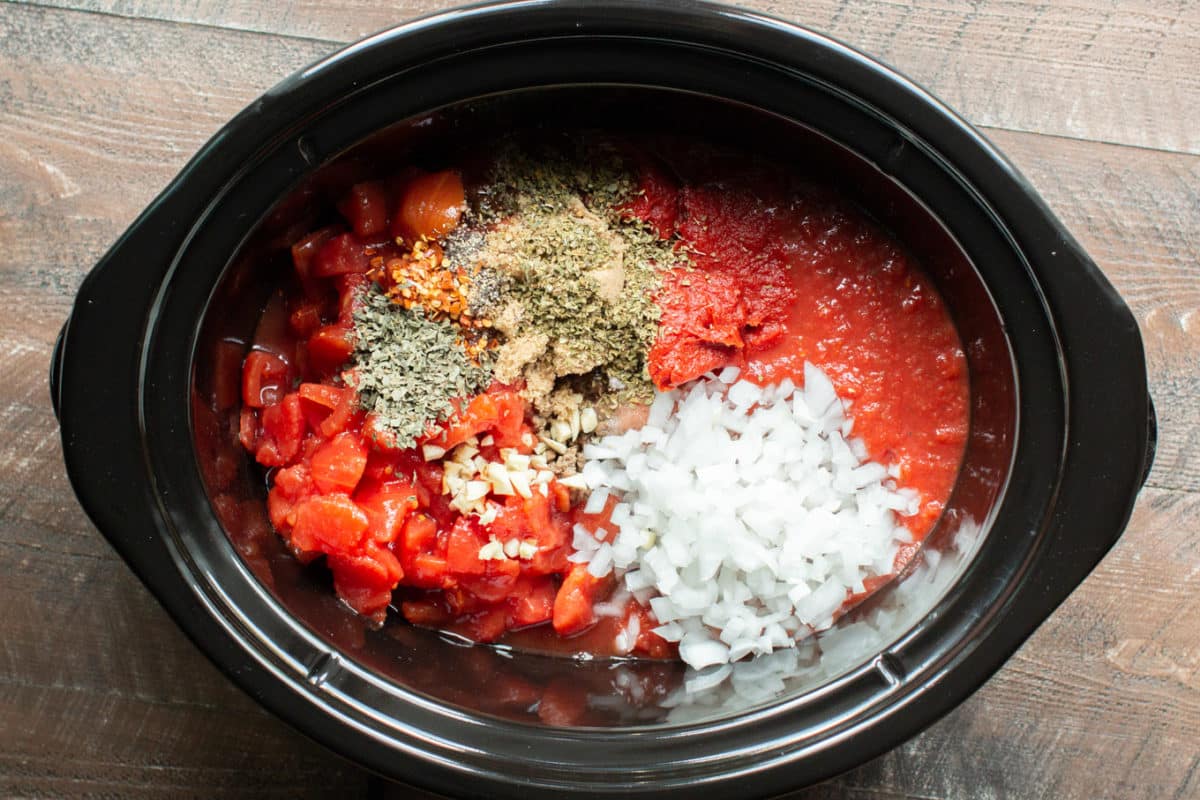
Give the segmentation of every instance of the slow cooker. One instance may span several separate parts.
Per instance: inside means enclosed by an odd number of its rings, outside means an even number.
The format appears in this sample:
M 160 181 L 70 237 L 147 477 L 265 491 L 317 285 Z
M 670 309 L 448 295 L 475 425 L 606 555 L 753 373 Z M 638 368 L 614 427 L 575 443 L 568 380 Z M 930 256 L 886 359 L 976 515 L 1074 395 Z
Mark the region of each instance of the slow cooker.
M 190 637 L 235 683 L 306 735 L 383 776 L 454 796 L 767 796 L 811 784 L 863 763 L 923 729 L 980 687 L 1088 574 L 1121 535 L 1152 459 L 1155 427 L 1138 327 L 1119 295 L 1019 173 L 985 138 L 921 88 L 874 60 L 817 33 L 751 12 L 706 3 L 532 0 L 451 10 L 379 33 L 295 74 L 259 98 L 213 137 L 85 278 L 55 350 L 50 383 L 70 480 L 90 518 Z M 262 478 L 236 446 L 236 375 L 274 271 L 351 161 L 402 161 L 515 128 L 549 124 L 618 129 L 646 127 L 711 138 L 805 166 L 849 195 L 919 257 L 946 300 L 965 344 L 971 380 L 971 432 L 958 485 L 918 567 L 805 646 L 745 664 L 716 686 L 675 663 L 557 657 L 474 645 L 396 622 L 371 630 L 335 601 L 326 582 L 290 558 L 265 520 Z M 579 693 L 603 722 L 583 728 L 546 725 L 535 714 L 538 696 L 565 688 Z

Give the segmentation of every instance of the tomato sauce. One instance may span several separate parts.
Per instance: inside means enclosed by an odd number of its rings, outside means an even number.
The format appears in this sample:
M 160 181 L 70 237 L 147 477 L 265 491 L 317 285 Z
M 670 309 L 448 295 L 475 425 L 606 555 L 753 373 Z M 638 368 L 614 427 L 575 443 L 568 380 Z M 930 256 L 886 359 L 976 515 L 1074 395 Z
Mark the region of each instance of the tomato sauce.
M 829 375 L 853 420 L 853 435 L 863 439 L 870 458 L 898 470 L 898 483 L 920 493 L 920 511 L 902 520 L 919 542 L 930 530 L 943 509 L 956 479 L 968 432 L 968 390 L 966 360 L 957 332 L 941 297 L 919 267 L 897 242 L 857 209 L 824 191 L 807 188 L 785 194 L 770 182 L 761 191 L 742 177 L 754 169 L 727 168 L 704 184 L 677 189 L 650 172 L 642 177 L 642 207 L 659 209 L 658 219 L 669 219 L 690 254 L 694 270 L 676 270 L 666 279 L 658 301 L 663 310 L 659 339 L 651 350 L 649 370 L 659 388 L 669 388 L 728 365 L 742 367 L 744 377 L 765 385 L 789 378 L 802 385 L 805 360 Z M 674 196 L 674 213 L 661 212 Z

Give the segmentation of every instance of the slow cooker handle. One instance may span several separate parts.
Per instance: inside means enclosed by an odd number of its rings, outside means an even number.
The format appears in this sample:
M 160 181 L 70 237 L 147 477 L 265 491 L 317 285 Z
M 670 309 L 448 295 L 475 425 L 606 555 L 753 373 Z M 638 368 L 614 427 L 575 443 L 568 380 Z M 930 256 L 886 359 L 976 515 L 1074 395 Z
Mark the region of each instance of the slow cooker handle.
M 1147 393 L 1147 436 L 1142 475 L 1141 476 L 1140 487 L 1144 487 L 1152 469 L 1157 447 L 1157 416 L 1152 397 Z
M 59 419 L 61 373 L 65 334 L 70 321 L 69 316 L 57 334 L 51 357 L 49 373 L 49 387 L 51 403 L 55 418 Z

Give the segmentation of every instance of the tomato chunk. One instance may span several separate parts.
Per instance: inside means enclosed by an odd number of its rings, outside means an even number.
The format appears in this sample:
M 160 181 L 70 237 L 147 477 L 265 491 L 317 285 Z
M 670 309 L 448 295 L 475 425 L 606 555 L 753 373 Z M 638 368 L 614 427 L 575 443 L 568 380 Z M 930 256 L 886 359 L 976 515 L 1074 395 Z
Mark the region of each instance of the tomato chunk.
M 342 233 L 331 238 L 321 246 L 312 262 L 311 273 L 314 277 L 324 277 L 352 273 L 367 273 L 370 268 L 369 259 L 360 240 L 352 233 Z
M 278 402 L 290 387 L 291 381 L 291 371 L 286 361 L 277 354 L 255 349 L 248 353 L 243 364 L 242 397 L 244 405 L 253 408 L 262 408 Z
M 546 577 L 523 580 L 514 588 L 511 604 L 512 610 L 512 621 L 515 627 L 522 627 L 539 624 L 552 619 L 555 597 L 557 590 L 553 579 Z
M 367 241 L 382 234 L 386 234 L 388 226 L 388 201 L 386 192 L 382 181 L 373 181 L 355 184 L 338 206 L 338 210 L 352 227 L 356 235 Z
M 378 543 L 388 543 L 400 540 L 408 515 L 418 507 L 417 497 L 412 486 L 402 481 L 393 481 L 364 491 L 361 487 L 355 498 L 360 507 L 366 512 L 370 521 L 371 538 Z
M 451 530 L 448 538 L 446 555 L 447 567 L 453 573 L 469 575 L 483 575 L 486 571 L 486 563 L 480 559 L 479 552 L 488 539 L 481 535 L 478 524 L 470 517 L 460 517 Z
M 393 236 L 400 237 L 411 244 L 422 238 L 437 238 L 451 232 L 458 224 L 465 206 L 465 195 L 461 176 L 453 171 L 443 171 L 419 176 L 408 182 L 400 202 L 400 207 L 392 223 L 391 232 Z
M 436 522 L 425 513 L 415 513 L 409 515 L 404 525 L 401 536 L 402 543 L 400 557 L 408 583 L 418 588 L 440 588 L 447 574 L 446 560 L 439 552 L 439 542 Z
M 300 452 L 304 431 L 304 419 L 297 394 L 289 394 L 279 403 L 269 406 L 262 411 L 262 432 L 257 445 L 256 460 L 264 466 L 273 467 L 285 466 L 294 461 Z
M 595 622 L 595 615 L 593 609 L 594 601 L 604 587 L 610 583 L 609 579 L 597 578 L 587 571 L 587 564 L 574 564 L 559 589 L 554 601 L 552 621 L 555 631 L 561 635 L 568 635 L 584 630 Z
M 332 555 L 327 559 L 334 578 L 335 589 L 340 597 L 359 614 L 381 621 L 391 600 L 392 592 L 404 575 L 399 563 L 388 550 L 379 550 L 361 555 L 349 556 Z
M 318 495 L 305 500 L 296 507 L 293 533 L 293 544 L 303 550 L 314 550 L 330 553 L 349 552 L 359 545 L 369 525 L 369 517 L 349 498 L 342 495 Z
M 345 430 L 352 418 L 355 409 L 357 398 L 355 391 L 348 387 L 341 388 L 319 383 L 302 383 L 298 389 L 306 419 L 313 430 L 323 436 L 330 437 Z
M 307 348 L 310 366 L 319 373 L 329 374 L 340 369 L 352 355 L 354 350 L 354 338 L 352 329 L 339 323 L 318 328 L 307 341 Z
M 239 414 L 239 441 L 245 450 L 253 453 L 257 448 L 259 422 L 256 410 L 249 407 L 243 407 Z
M 351 494 L 357 486 L 367 462 L 367 449 L 355 434 L 348 432 L 343 432 L 322 444 L 314 453 L 311 460 L 311 466 L 314 483 L 321 492 L 328 494 L 339 492 Z
M 532 439 L 526 440 L 523 435 L 528 429 L 524 422 L 524 403 L 516 391 L 498 390 L 477 395 L 447 421 L 441 433 L 435 440 L 442 447 L 450 449 L 472 437 L 491 431 L 498 447 L 512 447 L 524 452 L 530 451 Z
M 468 618 L 463 626 L 463 632 L 474 641 L 484 643 L 493 641 L 505 632 L 507 625 L 507 611 L 502 607 L 494 607 L 475 614 Z
M 273 484 L 268 496 L 268 514 L 272 524 L 278 530 L 284 532 L 291 530 L 295 523 L 294 511 L 297 504 L 313 495 L 316 491 L 308 467 L 303 464 L 298 464 L 275 472 Z
M 292 245 L 291 251 L 294 268 L 298 278 L 305 284 L 317 285 L 313 282 L 313 262 L 317 254 L 328 241 L 344 229 L 337 227 L 326 227 L 309 234 Z
M 320 308 L 316 303 L 306 302 L 295 307 L 289 315 L 289 327 L 293 334 L 302 338 L 307 338 L 322 325 L 321 312 Z
M 401 611 L 406 620 L 415 625 L 429 627 L 442 626 L 452 621 L 453 617 L 451 613 L 440 604 L 430 599 L 413 601 L 402 602 Z

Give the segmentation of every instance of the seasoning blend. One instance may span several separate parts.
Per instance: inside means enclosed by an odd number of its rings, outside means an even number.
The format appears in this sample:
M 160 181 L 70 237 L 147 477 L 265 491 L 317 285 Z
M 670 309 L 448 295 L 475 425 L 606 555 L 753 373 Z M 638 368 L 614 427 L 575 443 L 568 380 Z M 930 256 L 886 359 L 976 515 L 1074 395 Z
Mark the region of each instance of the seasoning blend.
M 591 432 L 622 405 L 648 402 L 654 397 L 645 357 L 658 329 L 659 310 L 653 298 L 661 283 L 660 272 L 686 262 L 686 255 L 624 210 L 637 191 L 627 168 L 615 153 L 599 150 L 585 154 L 550 151 L 536 154 L 508 145 L 494 161 L 486 185 L 503 188 L 466 210 L 458 226 L 438 242 L 419 238 L 406 256 L 378 262 L 371 274 L 377 284 L 356 316 L 360 345 L 356 352 L 363 406 L 377 413 L 380 426 L 396 434 L 400 446 L 411 445 L 428 423 L 445 420 L 452 409 L 448 397 L 464 398 L 485 388 L 490 379 L 522 387 L 521 393 L 533 412 L 539 453 L 545 453 L 558 475 L 571 475 L 581 464 L 575 439 Z

